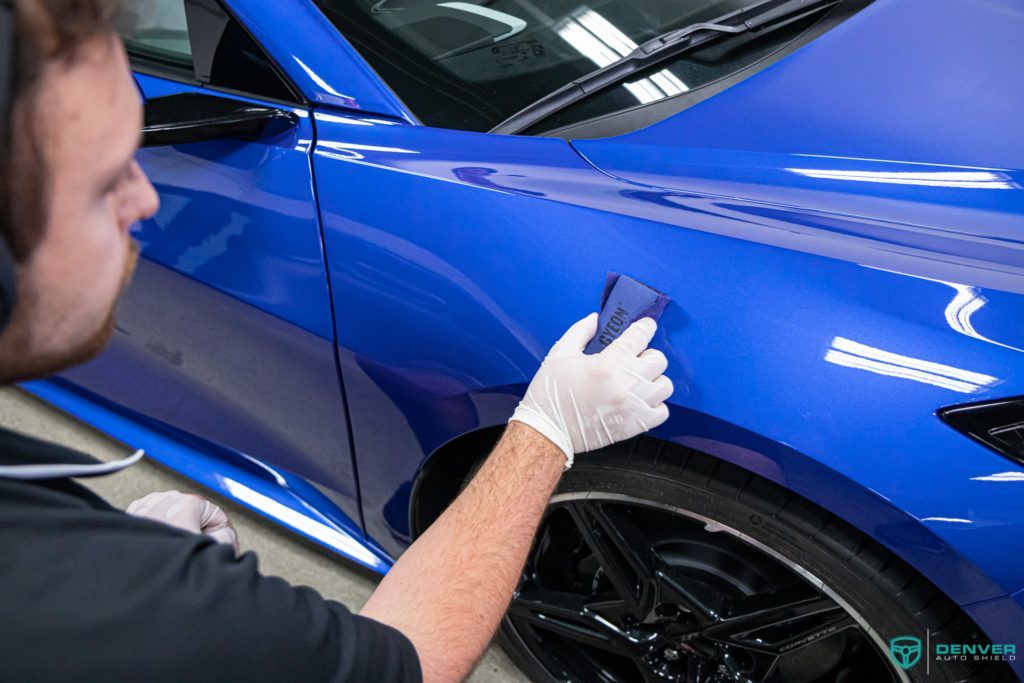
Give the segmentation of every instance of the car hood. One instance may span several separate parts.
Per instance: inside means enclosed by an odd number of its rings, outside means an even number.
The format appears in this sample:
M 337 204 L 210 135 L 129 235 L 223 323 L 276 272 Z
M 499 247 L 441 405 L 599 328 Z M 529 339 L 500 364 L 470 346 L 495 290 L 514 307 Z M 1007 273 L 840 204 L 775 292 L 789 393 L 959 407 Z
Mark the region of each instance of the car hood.
M 987 260 L 1024 265 L 1024 72 L 1017 64 L 1024 27 L 1024 6 L 1015 0 L 878 0 L 817 40 L 743 82 L 656 125 L 616 138 L 571 141 L 579 153 L 603 172 L 631 183 L 700 194 L 737 198 L 850 216 L 863 216 L 907 226 L 907 239 L 922 243 L 955 236 L 963 248 L 981 250 Z

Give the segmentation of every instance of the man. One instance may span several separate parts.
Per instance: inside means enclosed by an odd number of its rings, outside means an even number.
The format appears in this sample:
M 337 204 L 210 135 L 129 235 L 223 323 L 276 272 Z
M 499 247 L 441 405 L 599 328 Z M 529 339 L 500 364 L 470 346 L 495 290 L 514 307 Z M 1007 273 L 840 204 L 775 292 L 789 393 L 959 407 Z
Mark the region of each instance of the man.
M 496 447 L 458 499 L 399 559 L 357 616 L 313 591 L 260 575 L 252 552 L 236 557 L 230 545 L 162 523 L 118 512 L 67 476 L 110 470 L 84 454 L 0 430 L 0 681 L 104 680 L 286 680 L 455 681 L 467 676 L 489 642 L 510 599 L 547 500 L 575 454 L 628 438 L 664 422 L 672 384 L 663 375 L 667 362 L 662 353 L 646 349 L 656 328 L 652 319 L 639 320 L 601 354 L 585 356 L 581 350 L 597 329 L 594 313 L 573 325 L 550 351 Z M 3 173 L 4 238 L 15 258 L 18 298 L 9 323 L 0 335 L 0 378 L 5 382 L 43 376 L 96 356 L 112 329 L 116 301 L 137 258 L 129 226 L 155 213 L 159 199 L 134 159 L 141 123 L 140 102 L 113 27 L 117 7 L 111 0 L 9 0 L 16 20 L 16 73 Z M 192 522 L 175 522 L 199 530 L 224 529 L 227 521 L 201 499 L 193 499 Z M 157 500 L 138 504 L 160 518 L 176 516 Z

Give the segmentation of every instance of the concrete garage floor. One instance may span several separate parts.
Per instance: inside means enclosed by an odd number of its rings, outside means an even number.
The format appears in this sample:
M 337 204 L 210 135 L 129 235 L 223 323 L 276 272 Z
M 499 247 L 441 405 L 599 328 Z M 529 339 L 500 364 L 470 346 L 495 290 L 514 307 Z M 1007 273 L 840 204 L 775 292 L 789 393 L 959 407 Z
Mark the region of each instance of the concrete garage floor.
M 373 573 L 343 559 L 251 512 L 197 486 L 190 481 L 155 463 L 146 459 L 123 472 L 103 477 L 81 480 L 113 505 L 124 508 L 132 501 L 154 491 L 176 490 L 204 495 L 223 508 L 236 528 L 242 550 L 257 552 L 262 573 L 283 577 L 294 584 L 311 586 L 328 598 L 338 600 L 354 611 L 359 609 L 374 589 L 376 579 Z M 130 449 L 18 389 L 0 387 L 0 423 L 3 427 L 82 450 L 102 459 L 120 458 L 128 455 Z M 475 683 L 489 683 L 499 681 L 529 681 L 496 646 L 492 646 L 469 680 Z

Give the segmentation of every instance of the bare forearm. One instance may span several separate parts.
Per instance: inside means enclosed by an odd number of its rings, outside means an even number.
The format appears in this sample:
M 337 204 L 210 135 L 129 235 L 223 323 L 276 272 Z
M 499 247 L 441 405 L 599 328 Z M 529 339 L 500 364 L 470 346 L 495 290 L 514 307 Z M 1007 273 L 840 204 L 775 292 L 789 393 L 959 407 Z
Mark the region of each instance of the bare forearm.
M 514 420 L 474 479 L 438 520 L 404 553 L 363 608 L 362 614 L 398 628 L 411 639 L 419 654 L 426 681 L 458 681 L 467 676 L 487 646 L 506 609 L 547 502 L 563 471 L 565 456 L 553 443 L 530 427 Z
M 508 604 L 544 509 L 569 457 L 632 437 L 665 421 L 669 412 L 664 402 L 672 392 L 672 382 L 662 374 L 668 363 L 662 352 L 647 348 L 657 328 L 650 317 L 636 322 L 596 355 L 583 352 L 597 330 L 598 315 L 593 313 L 571 326 L 549 351 L 511 419 L 503 437 L 471 483 L 441 517 L 402 556 L 364 607 L 361 613 L 398 628 L 408 636 L 418 651 L 425 679 L 431 683 L 461 680 L 468 674 L 490 640 Z

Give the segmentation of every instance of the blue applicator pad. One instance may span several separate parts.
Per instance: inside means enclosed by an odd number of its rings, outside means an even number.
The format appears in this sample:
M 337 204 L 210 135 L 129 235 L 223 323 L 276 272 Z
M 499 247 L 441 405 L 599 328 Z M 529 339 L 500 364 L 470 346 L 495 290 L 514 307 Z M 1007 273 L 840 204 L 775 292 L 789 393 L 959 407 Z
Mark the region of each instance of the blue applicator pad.
M 627 329 L 632 322 L 644 317 L 650 317 L 658 321 L 670 300 L 668 296 L 630 277 L 616 273 L 608 273 L 601 301 L 601 310 L 599 316 L 597 333 L 584 349 L 584 353 L 590 354 L 599 352 Z

